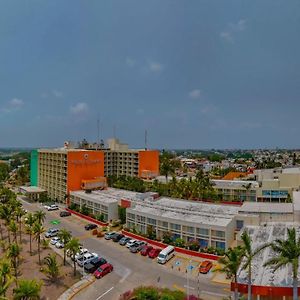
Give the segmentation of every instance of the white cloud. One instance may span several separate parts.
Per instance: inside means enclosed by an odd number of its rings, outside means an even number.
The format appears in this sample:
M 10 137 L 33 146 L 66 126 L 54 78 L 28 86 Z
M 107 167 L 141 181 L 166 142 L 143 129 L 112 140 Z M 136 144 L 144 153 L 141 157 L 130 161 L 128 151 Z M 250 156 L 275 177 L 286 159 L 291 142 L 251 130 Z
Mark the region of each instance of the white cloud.
M 229 42 L 233 42 L 233 36 L 231 32 L 227 31 L 224 31 L 220 33 L 220 37 L 225 40 Z
M 220 37 L 224 40 L 228 42 L 234 42 L 234 36 L 239 32 L 241 32 L 245 30 L 246 26 L 246 21 L 245 19 L 241 19 L 236 23 L 230 23 L 225 30 L 220 33 Z
M 127 66 L 132 67 L 134 67 L 136 64 L 136 60 L 133 59 L 129 57 L 128 58 L 127 56 L 126 61 Z
M 16 98 L 14 98 L 9 101 L 8 101 L 6 105 L 1 108 L 0 107 L 0 111 L 7 113 L 9 113 L 13 111 L 18 110 L 24 106 L 24 101 L 22 99 Z
M 151 72 L 157 72 L 155 73 L 161 72 L 164 68 L 164 66 L 160 63 L 152 61 L 151 61 L 149 62 L 148 63 L 148 67 Z
M 24 105 L 24 101 L 22 99 L 14 98 L 9 101 L 9 106 L 14 109 L 18 109 L 20 108 Z
M 201 91 L 199 89 L 195 89 L 189 92 L 189 97 L 193 99 L 197 99 L 200 98 L 201 94 Z
M 52 93 L 55 97 L 59 98 L 63 97 L 63 92 L 57 90 L 53 90 Z
M 78 102 L 78 103 L 70 107 L 70 113 L 79 117 L 84 117 L 88 114 L 89 110 L 87 103 L 83 102 Z

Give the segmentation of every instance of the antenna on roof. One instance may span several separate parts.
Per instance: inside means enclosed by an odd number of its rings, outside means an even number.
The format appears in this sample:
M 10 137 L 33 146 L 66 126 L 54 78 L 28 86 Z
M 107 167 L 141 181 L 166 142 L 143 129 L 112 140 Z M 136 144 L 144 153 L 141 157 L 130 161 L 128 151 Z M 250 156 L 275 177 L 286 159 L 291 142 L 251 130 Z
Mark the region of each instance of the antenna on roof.
M 99 144 L 100 146 L 100 123 L 99 116 L 98 114 L 97 123 L 97 149 Z
M 145 131 L 145 150 L 147 150 L 147 128 Z
M 116 138 L 116 127 L 114 123 L 113 128 L 113 136 L 115 140 Z

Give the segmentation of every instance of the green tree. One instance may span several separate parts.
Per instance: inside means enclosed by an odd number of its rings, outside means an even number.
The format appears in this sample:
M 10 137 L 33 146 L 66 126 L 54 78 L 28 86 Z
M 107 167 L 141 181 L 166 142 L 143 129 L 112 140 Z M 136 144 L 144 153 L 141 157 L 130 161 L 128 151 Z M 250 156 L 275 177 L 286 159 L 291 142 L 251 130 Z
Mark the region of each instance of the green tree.
M 38 223 L 42 225 L 44 222 L 46 217 L 46 213 L 44 211 L 40 210 L 38 212 L 37 210 L 34 214 L 34 216 Z
M 14 279 L 11 273 L 11 265 L 9 261 L 4 259 L 3 258 L 0 262 L 0 298 L 3 297 L 5 298 L 6 294 L 7 291 L 9 287 L 14 280 Z
M 20 280 L 19 285 L 18 287 L 14 289 L 13 294 L 14 292 L 14 300 L 36 300 L 40 299 L 40 294 L 42 283 L 43 282 L 39 282 L 34 279 L 32 280 Z
M 76 265 L 75 256 L 78 251 L 79 253 L 80 245 L 79 239 L 75 238 L 71 238 L 69 242 L 65 245 L 66 250 L 70 251 L 71 255 L 71 256 L 73 259 L 74 263 L 73 268 L 74 266 L 74 276 L 76 276 Z
M 277 239 L 273 242 L 265 245 L 265 247 L 270 247 L 274 252 L 276 256 L 274 256 L 267 261 L 263 266 L 273 266 L 274 270 L 275 271 L 282 267 L 287 265 L 291 265 L 292 269 L 293 283 L 293 300 L 298 300 L 298 275 L 300 252 L 300 237 L 297 240 L 295 227 L 291 229 L 288 229 L 287 233 L 288 233 L 286 240 Z
M 17 225 L 13 219 L 12 219 L 9 224 L 9 229 L 11 233 L 12 231 L 14 238 L 14 242 L 17 243 L 17 235 L 18 229 Z
M 125 224 L 126 222 L 126 208 L 121 206 L 118 206 L 118 216 L 121 221 L 121 224 Z
M 65 245 L 71 240 L 72 236 L 70 232 L 65 229 L 61 229 L 58 234 L 58 236 L 60 239 L 64 244 Z M 63 262 L 65 266 L 66 263 L 66 247 L 63 248 L 64 256 L 64 260 Z
M 47 254 L 49 255 L 45 257 L 44 260 L 46 267 L 47 267 L 45 271 L 48 275 L 52 281 L 56 281 L 58 277 L 60 272 L 59 271 L 59 267 L 56 259 L 56 255 L 54 254 Z
M 38 246 L 38 252 L 39 264 L 41 264 L 40 253 L 41 237 L 41 233 L 42 235 L 45 231 L 44 227 L 39 223 L 37 223 L 35 222 L 33 226 L 34 239 L 37 240 Z
M 16 210 L 15 215 L 16 215 L 17 221 L 19 224 L 19 232 L 20 244 L 22 241 L 22 217 L 26 214 L 23 208 L 22 207 L 18 207 Z
M 144 299 L 151 300 L 158 300 L 159 298 L 159 293 L 157 289 L 153 287 L 143 287 L 143 286 L 134 290 L 134 294 L 137 300 L 146 300 Z
M 235 248 L 230 248 L 226 251 L 224 256 L 219 259 L 219 263 L 221 263 L 222 267 L 215 270 L 215 271 L 219 272 L 224 273 L 228 276 L 227 277 L 232 279 L 234 283 L 234 300 L 238 300 L 238 291 L 237 286 L 238 272 L 243 256 L 243 250 L 240 246 Z
M 27 233 L 29 234 L 30 250 L 30 255 L 32 255 L 32 236 L 34 233 L 33 227 L 34 227 L 35 222 L 35 218 L 33 214 L 28 212 L 27 217 L 25 220 Z
M 21 252 L 21 250 L 20 246 L 16 243 L 13 243 L 9 246 L 7 255 L 11 260 L 11 262 L 15 272 L 16 283 L 17 282 L 18 274 L 19 257 Z

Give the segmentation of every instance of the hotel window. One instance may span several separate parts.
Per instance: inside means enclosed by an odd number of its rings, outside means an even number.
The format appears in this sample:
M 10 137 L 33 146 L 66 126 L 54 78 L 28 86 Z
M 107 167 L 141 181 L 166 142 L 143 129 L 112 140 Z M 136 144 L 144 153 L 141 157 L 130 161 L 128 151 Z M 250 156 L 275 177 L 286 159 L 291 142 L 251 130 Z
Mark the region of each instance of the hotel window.
M 204 236 L 208 236 L 209 234 L 209 230 L 204 228 L 197 228 L 197 234 Z
M 225 232 L 223 231 L 216 230 L 212 230 L 211 234 L 212 236 L 220 239 L 224 239 L 225 237 Z
M 156 220 L 151 218 L 148 218 L 147 220 L 148 224 L 155 225 L 156 225 Z
M 179 224 L 170 223 L 170 225 L 171 229 L 180 231 L 181 229 L 181 225 Z
M 195 232 L 195 228 L 190 226 L 187 226 L 186 228 L 186 232 L 190 233 L 194 233 Z

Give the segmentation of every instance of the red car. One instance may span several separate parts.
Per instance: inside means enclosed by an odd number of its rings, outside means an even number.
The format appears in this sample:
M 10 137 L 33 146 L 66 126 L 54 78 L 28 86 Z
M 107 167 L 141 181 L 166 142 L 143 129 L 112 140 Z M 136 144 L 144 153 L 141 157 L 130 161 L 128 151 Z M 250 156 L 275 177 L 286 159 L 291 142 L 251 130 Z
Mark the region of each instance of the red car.
M 100 278 L 101 278 L 107 274 L 108 273 L 112 272 L 113 268 L 113 267 L 110 263 L 106 263 L 101 266 L 94 272 L 94 276 L 99 279 Z
M 203 261 L 200 265 L 199 268 L 199 272 L 203 274 L 207 274 L 209 272 L 212 267 L 213 266 L 211 262 L 206 260 L 207 261 Z
M 146 256 L 150 253 L 149 252 L 154 248 L 151 246 L 145 245 L 140 252 L 142 254 L 140 255 Z
M 148 257 L 154 259 L 152 258 L 156 258 L 161 251 L 160 249 L 154 248 L 149 252 Z

